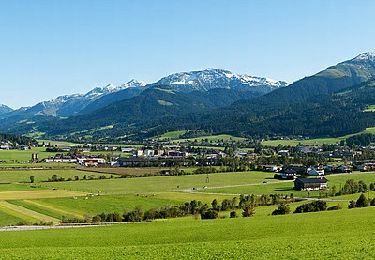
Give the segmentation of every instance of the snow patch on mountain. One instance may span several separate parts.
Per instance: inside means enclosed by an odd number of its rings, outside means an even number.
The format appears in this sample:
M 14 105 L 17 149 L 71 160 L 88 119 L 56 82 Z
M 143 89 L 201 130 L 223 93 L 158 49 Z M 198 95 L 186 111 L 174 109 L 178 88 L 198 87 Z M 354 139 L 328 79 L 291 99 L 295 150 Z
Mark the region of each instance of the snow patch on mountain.
M 266 78 L 252 76 L 245 74 L 235 74 L 231 71 L 219 69 L 208 69 L 200 71 L 183 72 L 172 74 L 159 80 L 156 84 L 159 85 L 165 85 L 184 86 L 184 90 L 192 90 L 205 91 L 216 88 L 239 89 L 254 88 L 254 89 L 258 87 L 263 88 L 268 88 L 270 91 L 277 88 L 282 87 L 287 85 L 287 82 L 278 81 Z
M 364 53 L 360 54 L 353 59 L 355 61 L 362 61 L 371 60 L 375 60 L 375 52 L 366 52 L 368 53 Z

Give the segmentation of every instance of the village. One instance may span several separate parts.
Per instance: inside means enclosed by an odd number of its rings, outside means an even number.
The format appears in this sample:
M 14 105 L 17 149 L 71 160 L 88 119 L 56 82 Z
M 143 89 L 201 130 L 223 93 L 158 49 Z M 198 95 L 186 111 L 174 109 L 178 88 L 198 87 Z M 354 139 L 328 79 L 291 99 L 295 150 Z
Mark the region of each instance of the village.
M 165 141 L 151 140 L 143 143 L 120 145 L 105 145 L 79 144 L 71 146 L 60 146 L 42 143 L 27 146 L 8 143 L 1 143 L 0 150 L 33 150 L 34 145 L 53 155 L 46 158 L 40 158 L 38 152 L 33 152 L 29 162 L 36 165 L 40 163 L 51 164 L 74 164 L 79 168 L 126 168 L 159 167 L 163 169 L 153 175 L 171 176 L 185 174 L 184 169 L 190 167 L 199 167 L 194 173 L 238 172 L 245 171 L 261 171 L 274 173 L 274 178 L 281 180 L 294 180 L 294 190 L 325 190 L 327 186 L 326 175 L 339 174 L 349 174 L 354 171 L 366 172 L 375 170 L 375 160 L 368 159 L 375 150 L 375 146 L 361 146 L 351 147 L 343 145 L 315 145 L 279 146 L 275 147 L 256 145 L 251 146 L 244 141 L 208 142 L 209 141 L 177 143 Z

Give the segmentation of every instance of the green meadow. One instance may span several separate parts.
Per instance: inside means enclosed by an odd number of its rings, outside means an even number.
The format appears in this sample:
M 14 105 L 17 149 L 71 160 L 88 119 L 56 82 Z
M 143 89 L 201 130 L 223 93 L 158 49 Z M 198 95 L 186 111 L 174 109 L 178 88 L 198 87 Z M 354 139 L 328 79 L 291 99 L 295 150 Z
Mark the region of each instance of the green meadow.
M 352 136 L 365 133 L 375 134 L 375 127 L 370 127 L 372 128 L 368 128 L 361 132 L 357 133 L 334 138 L 325 138 L 305 139 L 301 140 L 291 139 L 267 140 L 262 142 L 263 145 L 268 146 L 279 146 L 277 145 L 286 146 L 308 145 L 319 145 L 328 144 L 326 145 L 332 144 L 336 144 Z
M 28 150 L 0 150 L 0 160 L 1 162 L 12 163 L 17 163 L 28 162 L 31 160 L 32 156 L 33 153 L 37 153 L 40 161 L 41 160 L 55 155 L 57 153 L 45 152 L 46 148 L 44 147 L 33 147 L 32 149 Z
M 270 216 L 247 218 L 208 220 L 204 221 L 187 218 L 136 224 L 123 224 L 100 227 L 17 232 L 0 232 L 0 253 L 8 259 L 39 259 L 43 258 L 54 259 L 94 259 L 233 259 L 371 259 L 375 257 L 375 245 L 373 241 L 375 207 L 358 209 L 299 214 L 293 214 L 282 216 Z

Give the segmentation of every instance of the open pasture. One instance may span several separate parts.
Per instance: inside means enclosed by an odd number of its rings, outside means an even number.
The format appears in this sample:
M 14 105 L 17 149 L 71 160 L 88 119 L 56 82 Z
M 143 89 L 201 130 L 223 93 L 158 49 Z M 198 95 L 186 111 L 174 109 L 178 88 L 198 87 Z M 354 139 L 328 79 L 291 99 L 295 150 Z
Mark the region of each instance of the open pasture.
M 323 138 L 305 139 L 301 140 L 291 139 L 267 140 L 262 142 L 262 145 L 269 146 L 279 146 L 277 145 L 286 146 L 296 146 L 301 144 L 302 145 L 321 145 L 325 144 L 329 145 L 332 144 L 336 144 L 352 136 L 360 134 L 367 134 L 365 133 L 375 134 L 375 127 L 370 127 L 360 132 L 334 138 Z
M 2 183 L 13 183 L 17 182 L 22 183 L 30 183 L 30 176 L 34 176 L 34 182 L 36 183 L 48 181 L 53 175 L 66 179 L 70 179 L 68 178 L 74 179 L 77 175 L 80 180 L 85 176 L 87 177 L 90 176 L 97 178 L 104 174 L 101 174 L 89 171 L 81 171 L 73 169 L 55 169 L 53 170 L 4 170 L 0 171 L 0 179 Z
M 55 155 L 57 153 L 48 152 L 44 151 L 47 149 L 44 147 L 33 147 L 32 149 L 28 150 L 0 150 L 0 160 L 1 162 L 10 163 L 15 163 L 28 162 L 31 160 L 32 156 L 33 153 L 37 153 L 38 155 L 39 160 L 41 160 Z
M 90 192 L 94 193 L 99 191 L 106 194 L 146 193 L 172 191 L 180 191 L 198 189 L 203 189 L 203 187 L 219 187 L 226 185 L 260 184 L 264 182 L 274 182 L 278 181 L 272 178 L 274 174 L 261 172 L 239 172 L 237 173 L 220 173 L 205 175 L 170 176 L 156 176 L 141 178 L 120 178 L 101 180 L 94 180 L 87 182 L 82 181 L 45 183 L 40 184 L 42 187 Z
M 20 191 L 0 191 L 0 201 L 3 200 L 31 199 L 48 198 L 68 197 L 79 196 L 83 196 L 87 193 L 77 191 L 73 192 L 72 191 L 58 190 L 35 190 L 31 191 L 31 190 L 27 191 L 24 190 Z
M 0 253 L 11 259 L 26 258 L 30 259 L 51 258 L 70 259 L 79 256 L 86 259 L 93 258 L 112 259 L 116 258 L 139 259 L 171 258 L 238 259 L 316 259 L 318 253 L 319 258 L 332 259 L 345 259 L 349 256 L 354 259 L 370 259 L 375 257 L 375 245 L 373 241 L 373 234 L 375 207 L 359 209 L 289 215 L 283 216 L 268 216 L 261 218 L 245 218 L 202 221 L 188 218 L 137 224 L 126 224 L 89 228 L 0 233 Z M 332 226 L 332 219 L 336 221 Z
M 158 175 L 161 171 L 166 170 L 171 170 L 171 168 L 167 167 L 130 167 L 118 167 L 114 168 L 102 168 L 88 169 L 88 171 L 99 173 L 113 174 L 117 175 L 130 176 L 138 177 L 136 176 L 145 176 Z M 198 167 L 182 167 L 178 169 L 185 171 L 184 172 L 190 173 L 194 171 Z
M 271 183 L 273 182 L 264 183 L 256 185 L 243 185 L 235 186 L 227 185 L 227 187 L 209 187 L 205 192 L 210 192 L 224 194 L 222 193 L 237 194 L 268 194 L 275 193 L 289 195 L 293 193 L 295 197 L 325 197 L 326 195 L 324 191 L 296 191 L 293 189 L 294 185 L 292 181 L 280 181 L 282 182 Z M 324 176 L 328 179 L 328 188 L 335 186 L 337 191 L 344 186 L 345 182 L 349 179 L 353 179 L 357 181 L 361 180 L 368 184 L 375 181 L 375 172 L 368 173 L 364 173 L 357 172 L 350 174 L 341 174 Z

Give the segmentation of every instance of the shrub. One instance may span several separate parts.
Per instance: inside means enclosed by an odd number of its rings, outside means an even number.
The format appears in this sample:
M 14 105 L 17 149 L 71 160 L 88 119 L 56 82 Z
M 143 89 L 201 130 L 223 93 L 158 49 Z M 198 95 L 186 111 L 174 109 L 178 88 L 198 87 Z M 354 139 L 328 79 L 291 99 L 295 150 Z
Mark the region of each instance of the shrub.
M 272 213 L 272 215 L 283 215 L 288 214 L 290 213 L 290 209 L 289 205 L 288 205 L 284 203 L 283 203 L 279 205 L 277 209 L 275 209 Z
M 358 199 L 355 204 L 356 207 L 367 207 L 368 205 L 368 200 L 364 194 L 362 193 Z
M 218 217 L 218 211 L 217 211 L 213 209 L 208 209 L 208 210 L 201 213 L 201 219 L 217 219 Z
M 141 222 L 143 219 L 144 214 L 143 213 L 142 209 L 137 207 L 132 211 L 125 213 L 124 212 L 123 219 L 126 222 Z
M 299 213 L 312 212 L 323 211 L 327 209 L 327 204 L 326 202 L 321 200 L 317 200 L 310 203 L 306 204 L 300 206 L 295 209 L 294 213 Z
M 237 214 L 236 211 L 231 211 L 230 214 L 230 218 L 237 218 Z
M 342 209 L 341 205 L 337 205 L 329 207 L 328 206 L 327 210 L 337 210 Z

